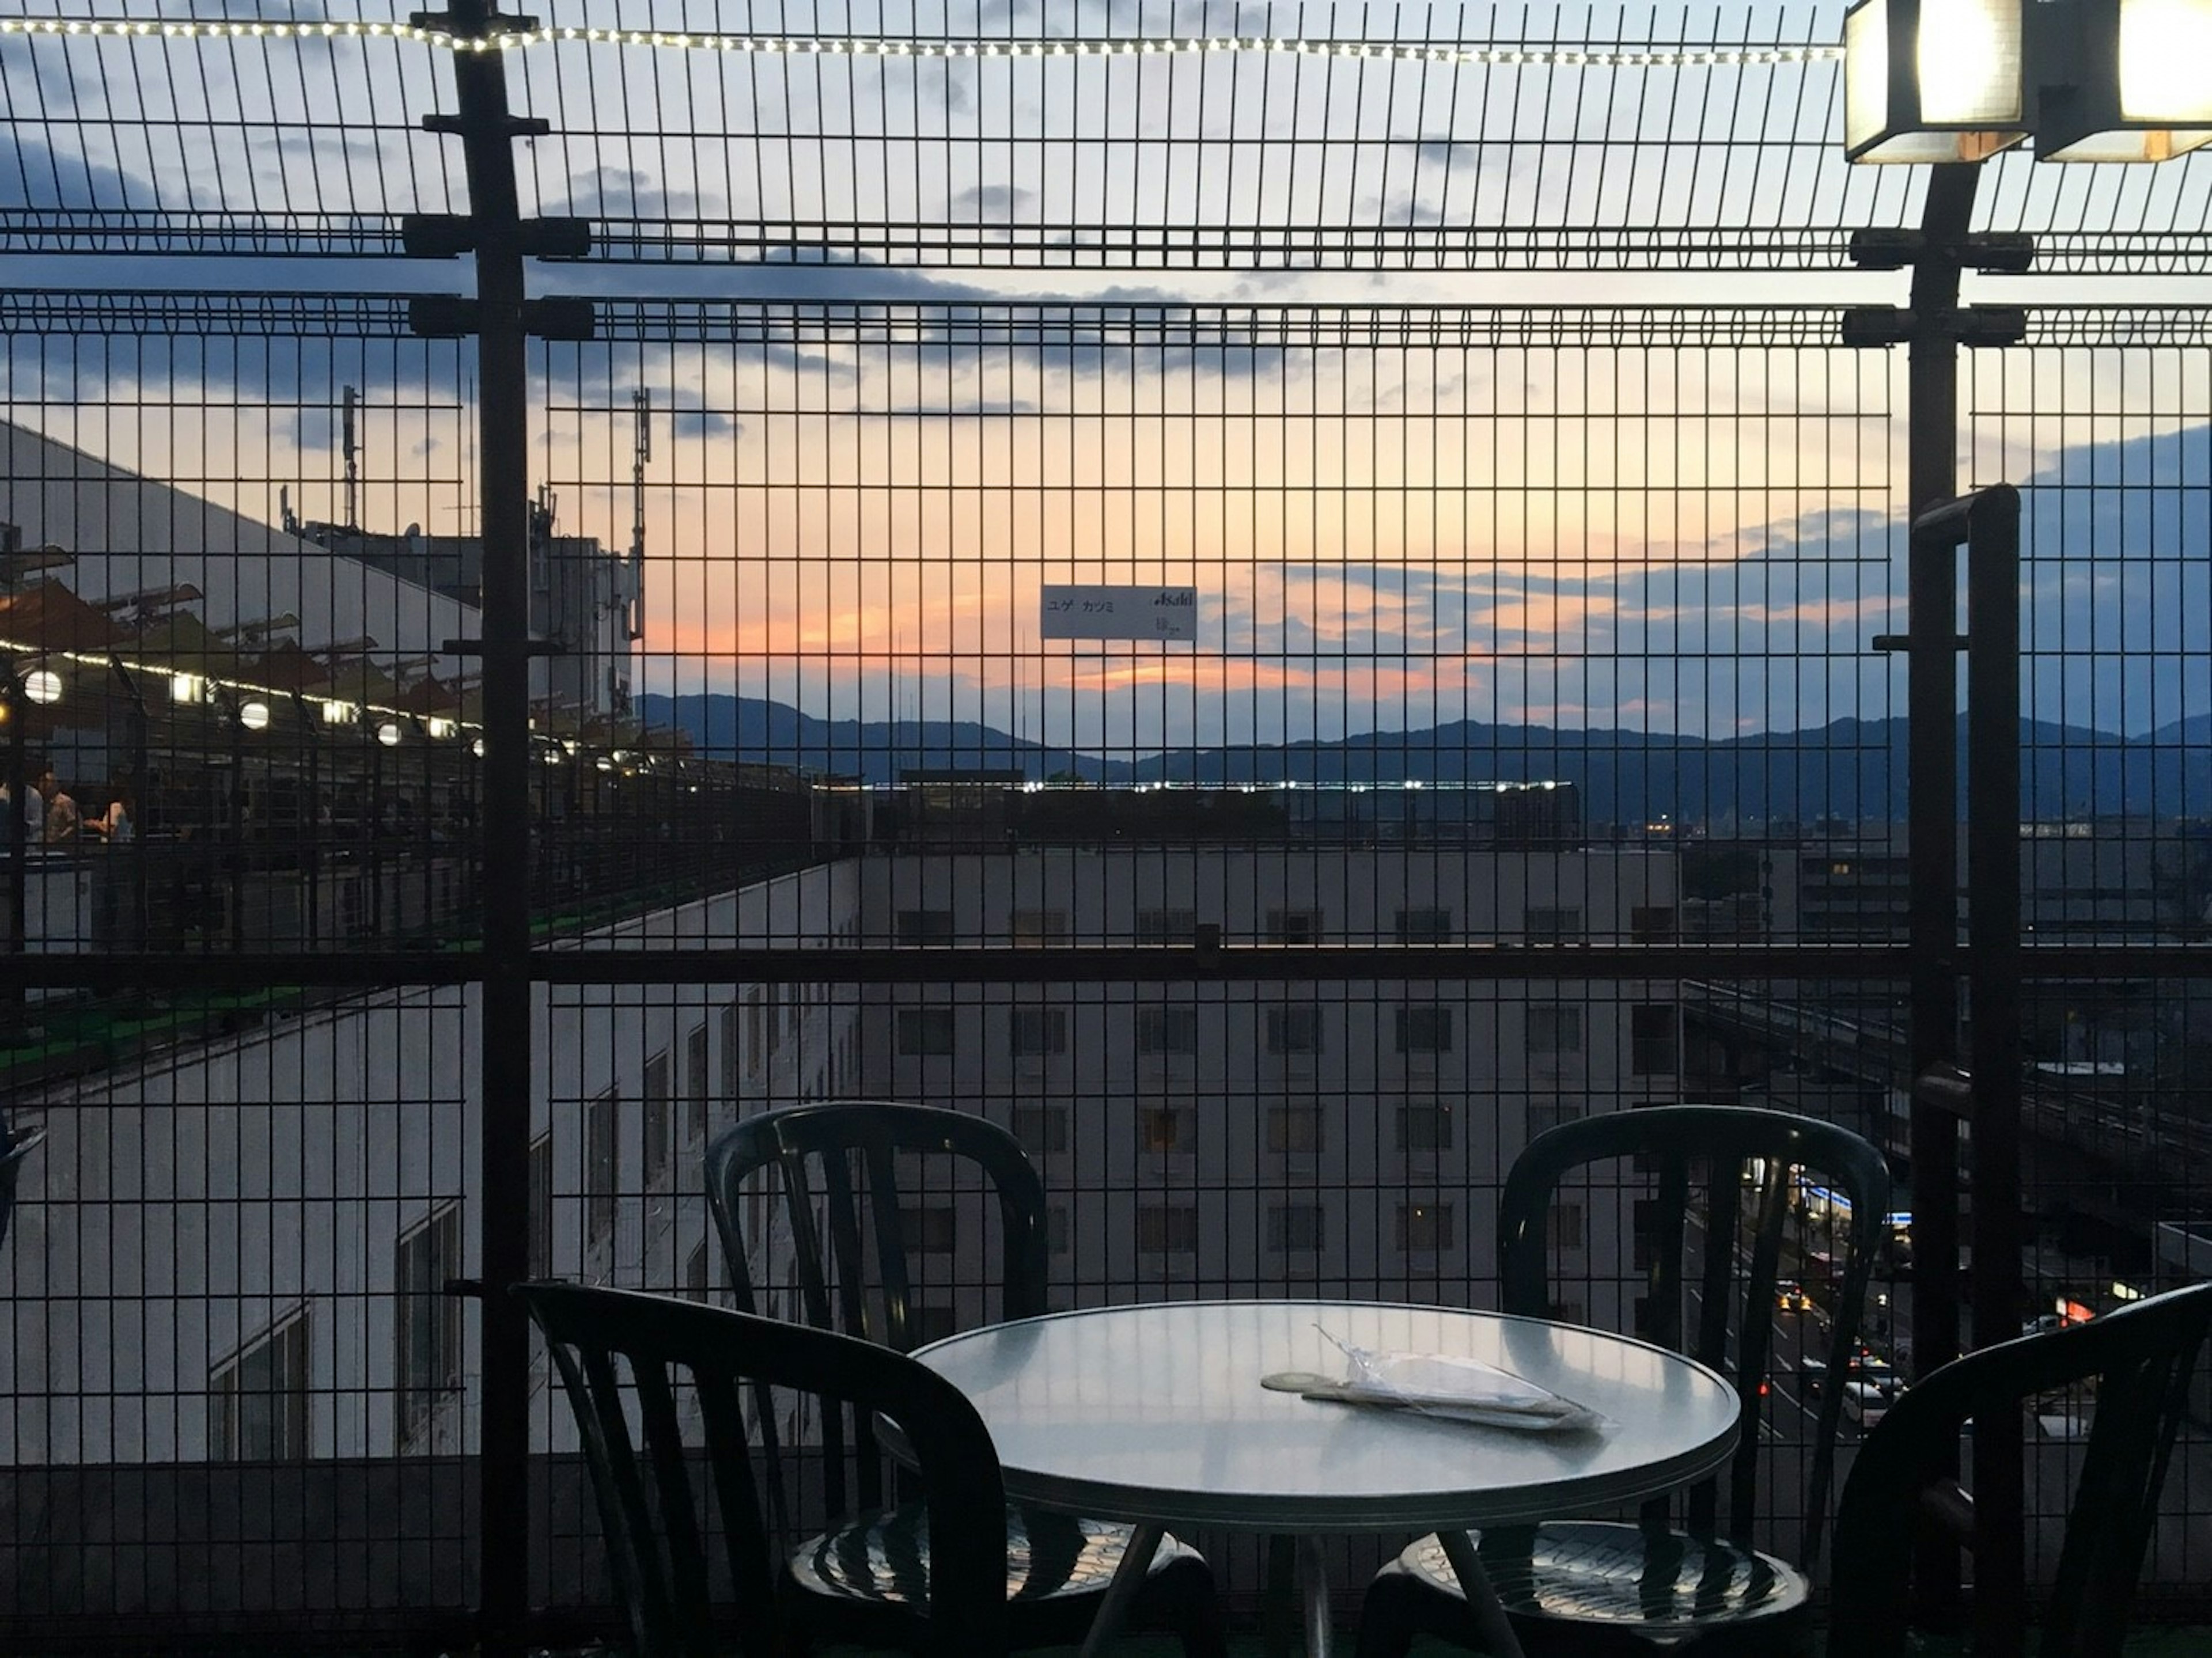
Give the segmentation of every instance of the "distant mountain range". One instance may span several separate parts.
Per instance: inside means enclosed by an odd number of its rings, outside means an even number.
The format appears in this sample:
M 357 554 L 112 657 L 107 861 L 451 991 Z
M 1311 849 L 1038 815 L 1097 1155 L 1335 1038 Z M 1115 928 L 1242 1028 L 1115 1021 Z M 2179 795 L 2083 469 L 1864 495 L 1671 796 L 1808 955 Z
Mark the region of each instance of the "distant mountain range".
M 649 724 L 679 728 L 712 756 L 887 783 L 913 768 L 1012 769 L 1036 780 L 1062 774 L 1110 784 L 1166 781 L 1195 784 L 1330 784 L 1567 780 L 1579 786 L 1586 821 L 1602 822 L 1841 817 L 1900 819 L 1905 811 L 1907 723 L 1902 716 L 1874 722 L 1846 718 L 1814 728 L 1719 739 L 1633 730 L 1580 730 L 1462 721 L 1414 732 L 1369 732 L 1336 740 L 1183 748 L 1127 761 L 1029 742 L 976 721 L 828 721 L 774 701 L 721 694 L 642 695 L 638 712 Z M 2023 720 L 2022 815 L 2036 818 L 2123 814 L 2172 817 L 2212 816 L 2212 717 L 2197 715 L 2140 738 Z M 1960 722 L 1962 786 L 1966 747 Z

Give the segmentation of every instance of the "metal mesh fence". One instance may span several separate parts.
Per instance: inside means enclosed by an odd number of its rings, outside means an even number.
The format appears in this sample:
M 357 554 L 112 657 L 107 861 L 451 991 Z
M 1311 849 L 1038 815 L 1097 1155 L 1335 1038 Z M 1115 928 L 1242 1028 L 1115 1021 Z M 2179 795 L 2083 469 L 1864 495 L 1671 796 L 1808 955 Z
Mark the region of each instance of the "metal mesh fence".
M 1840 90 L 1831 15 L 1118 6 L 1057 14 L 828 6 L 562 7 L 504 39 L 522 211 L 544 226 L 530 292 L 589 304 L 522 363 L 526 477 L 480 449 L 490 377 L 449 215 L 477 212 L 446 117 L 475 51 L 447 19 L 115 9 L 0 16 L 0 242 L 32 276 L 1 301 L 0 651 L 5 651 L 9 1000 L 0 1012 L 8 1128 L 23 1157 L 7 1239 L 7 1621 L 19 1645 L 446 1642 L 504 1581 L 580 1628 L 609 1600 L 558 1387 L 499 1339 L 484 1239 L 525 1240 L 528 1271 L 702 1297 L 725 1293 L 699 1157 L 728 1122 L 812 1097 L 921 1098 L 1008 1127 L 1045 1175 L 1054 1304 L 1285 1293 L 1494 1305 L 1496 1192 L 1527 1140 L 1577 1116 L 1693 1098 L 1776 1105 L 1857 1128 L 1909 1176 L 1904 422 L 1903 354 L 1844 347 L 1844 307 L 1898 293 L 1849 266 L 1850 232 L 1917 222 L 1919 173 L 1844 169 L 1829 136 Z M 2024 1323 L 2087 1316 L 2206 1272 L 2204 932 L 2212 920 L 2212 450 L 2204 313 L 2087 279 L 2203 272 L 2207 164 L 2094 177 L 2007 157 L 1986 168 L 1978 226 L 2036 235 L 2047 282 L 2019 346 L 1966 356 L 1960 481 L 2023 489 Z M 1766 1541 L 1790 1548 L 1802 1500 L 1804 1327 L 1821 1321 L 1837 1206 L 1808 1188 L 1791 1215 Z M 972 1192 L 947 1187 L 909 1206 L 924 1334 L 988 1317 L 990 1266 Z M 1632 1179 L 1557 1224 L 1566 1311 L 1603 1321 L 1641 1272 Z M 2163 1611 L 2201 1611 L 2207 1503 L 2202 1410 L 2178 1454 L 2148 1578 Z M 492 650 L 506 556 L 526 630 L 523 782 L 498 783 Z M 2028 1491 L 2043 1572 L 2082 1416 L 2063 1399 L 2038 1411 Z M 482 1520 L 488 1440 L 526 1417 L 533 1495 L 516 1532 Z M 1899 1214 L 1868 1339 L 1910 1365 L 1911 1230 Z M 775 1286 L 790 1243 L 767 1204 L 743 1218 Z M 526 506 L 515 547 L 484 533 L 498 504 Z M 1259 1565 L 1211 1539 L 1240 1594 Z

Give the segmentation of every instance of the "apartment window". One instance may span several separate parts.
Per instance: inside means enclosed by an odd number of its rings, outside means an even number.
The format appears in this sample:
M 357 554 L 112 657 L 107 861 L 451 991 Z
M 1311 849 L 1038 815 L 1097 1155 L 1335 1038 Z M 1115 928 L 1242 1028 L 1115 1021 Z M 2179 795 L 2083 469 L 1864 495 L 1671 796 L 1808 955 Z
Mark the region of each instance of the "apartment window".
M 763 991 L 757 986 L 748 993 L 746 1003 L 747 1018 L 746 1068 L 748 1074 L 757 1078 L 761 1075 L 766 1055 L 766 1022 Z
M 311 1326 L 304 1309 L 263 1334 L 213 1371 L 210 1384 L 209 1454 L 216 1461 L 302 1460 L 307 1455 Z
M 902 1206 L 900 1211 L 902 1236 L 907 1250 L 918 1254 L 951 1254 L 956 1248 L 957 1209 L 950 1205 Z
M 1321 1051 L 1321 1010 L 1314 1005 L 1270 1008 L 1266 1011 L 1265 1029 L 1267 1051 L 1272 1054 L 1315 1054 Z
M 1524 936 L 1529 944 L 1562 943 L 1580 939 L 1583 934 L 1583 912 L 1579 908 L 1569 907 L 1532 908 L 1525 913 Z
M 741 1018 L 739 1005 L 733 1000 L 720 1010 L 721 1066 L 720 1070 L 721 1090 L 726 1101 L 734 1101 L 740 1091 L 742 1065 Z
M 1063 908 L 1016 908 L 1010 913 L 1009 932 L 1011 941 L 1017 945 L 1042 945 L 1063 944 L 1066 941 L 1069 931 L 1067 914 Z
M 1309 908 L 1295 909 L 1271 909 L 1267 913 L 1265 935 L 1269 943 L 1290 944 L 1312 944 L 1321 937 L 1323 930 L 1322 912 Z
M 1141 1054 L 1195 1055 L 1198 1050 L 1198 1013 L 1195 1008 L 1139 1008 L 1137 1016 L 1138 1048 Z
M 1547 1211 L 1546 1227 L 1547 1244 L 1557 1249 L 1578 1250 L 1584 1247 L 1585 1231 L 1583 1206 L 1580 1203 L 1554 1201 Z
M 955 938 L 955 918 L 953 910 L 945 908 L 899 909 L 895 914 L 895 938 L 902 944 L 933 944 L 951 943 Z
M 686 1040 L 686 1071 L 688 1133 L 691 1143 L 704 1142 L 708 1127 L 710 1090 L 708 1072 L 709 1047 L 708 1026 L 702 1022 L 689 1031 Z
M 593 1247 L 611 1243 L 615 1230 L 620 1181 L 620 1093 L 611 1088 L 592 1100 L 586 1108 L 587 1166 L 586 1172 L 587 1242 Z
M 1270 1205 L 1267 1213 L 1267 1247 L 1276 1253 L 1317 1251 L 1323 1247 L 1324 1211 L 1322 1205 L 1311 1203 Z
M 643 1094 L 643 1182 L 648 1187 L 660 1183 L 669 1171 L 672 1112 L 671 1061 L 665 1049 L 648 1058 L 644 1069 Z
M 397 1340 L 396 1359 L 398 1434 L 403 1445 L 416 1441 L 433 1422 L 441 1400 L 459 1390 L 461 1380 L 463 1318 L 460 1299 L 445 1293 L 447 1282 L 462 1272 L 459 1204 L 451 1204 L 398 1241 L 395 1276 Z
M 1070 1219 L 1068 1209 L 1063 1205 L 1054 1205 L 1048 1207 L 1045 1217 L 1045 1227 L 1048 1254 L 1063 1254 L 1068 1253 L 1070 1243 Z
M 1396 1148 L 1402 1152 L 1432 1152 L 1449 1150 L 1454 1143 L 1454 1124 L 1450 1108 L 1439 1102 L 1401 1105 L 1396 1111 Z
M 1453 1050 L 1453 1025 L 1452 1009 L 1432 1005 L 1398 1009 L 1394 1013 L 1395 1050 L 1400 1054 L 1440 1054 Z
M 1016 1058 L 1049 1056 L 1066 1054 L 1067 1045 L 1066 1017 L 1064 1009 L 1012 1009 L 1010 1027 L 1010 1054 Z
M 530 1234 L 528 1271 L 532 1278 L 548 1278 L 553 1272 L 552 1138 L 550 1133 L 534 1140 L 528 1149 L 528 1211 Z
M 1579 1006 L 1556 1003 L 1531 1003 L 1527 1009 L 1527 1047 L 1530 1054 L 1549 1056 L 1580 1054 L 1583 1046 L 1583 1011 Z
M 925 1007 L 898 1010 L 896 1019 L 896 1051 L 902 1057 L 951 1057 L 955 1052 L 955 1011 L 949 1007 Z
M 1431 1253 L 1455 1247 L 1455 1212 L 1451 1205 L 1440 1203 L 1399 1204 L 1395 1211 L 1395 1230 L 1397 1248 L 1403 1254 Z
M 1577 1101 L 1532 1102 L 1527 1108 L 1527 1132 L 1530 1139 L 1566 1122 L 1578 1121 L 1585 1114 L 1582 1103 Z
M 1136 943 L 1165 944 L 1189 944 L 1194 941 L 1198 922 L 1196 910 L 1186 908 L 1152 908 L 1139 910 L 1136 919 Z
M 1146 1152 L 1164 1154 L 1192 1151 L 1193 1146 L 1187 1112 L 1172 1108 L 1146 1108 L 1139 1113 L 1139 1145 Z
M 702 1302 L 708 1299 L 710 1283 L 708 1266 L 708 1246 L 703 1236 L 688 1255 L 684 1274 L 685 1292 L 690 1298 Z
M 1635 906 L 1631 909 L 1631 934 L 1633 941 L 1638 943 L 1661 944 L 1674 942 L 1677 930 L 1676 911 L 1674 906 Z
M 1195 1252 L 1198 1236 L 1198 1212 L 1194 1206 L 1141 1205 L 1137 1211 L 1137 1237 L 1139 1252 L 1151 1254 Z
M 1297 1154 L 1316 1153 L 1321 1150 L 1322 1133 L 1321 1110 L 1316 1106 L 1269 1107 L 1267 1115 L 1267 1142 L 1269 1151 Z
M 908 1308 L 908 1333 L 911 1342 L 916 1347 L 947 1339 L 958 1333 L 956 1309 L 945 1305 L 911 1303 Z
M 1068 1148 L 1068 1111 L 1063 1107 L 1016 1107 L 1012 1113 L 1012 1127 L 1013 1133 L 1026 1152 L 1032 1156 L 1065 1153 Z
M 1671 1074 L 1677 1069 L 1676 1011 L 1669 1005 L 1638 1005 L 1631 1009 L 1631 1057 L 1632 1075 Z
M 1420 907 L 1400 909 L 1395 913 L 1395 927 L 1397 941 L 1401 944 L 1428 944 L 1449 942 L 1453 935 L 1453 913 L 1449 908 Z

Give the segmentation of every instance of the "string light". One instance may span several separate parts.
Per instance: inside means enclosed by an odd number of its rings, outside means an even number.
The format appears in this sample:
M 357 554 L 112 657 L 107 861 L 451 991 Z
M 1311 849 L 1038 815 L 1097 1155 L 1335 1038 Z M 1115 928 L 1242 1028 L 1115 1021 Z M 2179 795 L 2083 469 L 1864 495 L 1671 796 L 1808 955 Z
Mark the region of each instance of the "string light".
M 675 51 L 701 50 L 768 54 L 933 58 L 1241 54 L 1294 55 L 1449 66 L 1517 68 L 1667 69 L 1774 66 L 1840 61 L 1842 47 L 1833 44 L 1585 46 L 1577 45 L 1466 45 L 1279 37 L 1110 37 L 979 40 L 720 34 L 568 26 L 471 37 L 392 21 L 77 19 L 57 17 L 0 16 L 0 34 L 191 39 L 245 38 L 279 40 L 340 38 L 396 39 L 459 52 L 518 50 L 556 41 Z

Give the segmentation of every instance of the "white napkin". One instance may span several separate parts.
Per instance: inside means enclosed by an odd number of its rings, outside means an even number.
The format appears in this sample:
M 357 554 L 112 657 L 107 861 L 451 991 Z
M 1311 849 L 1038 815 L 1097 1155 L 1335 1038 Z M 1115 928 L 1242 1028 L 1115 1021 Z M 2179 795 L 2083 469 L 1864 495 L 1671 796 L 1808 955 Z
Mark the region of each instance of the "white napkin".
M 1369 1350 L 1352 1345 L 1316 1325 L 1322 1335 L 1346 1356 L 1351 1373 L 1341 1386 L 1309 1395 L 1395 1407 L 1437 1417 L 1522 1430 L 1548 1433 L 1588 1430 L 1604 1424 L 1601 1414 L 1507 1371 L 1469 1357 Z

